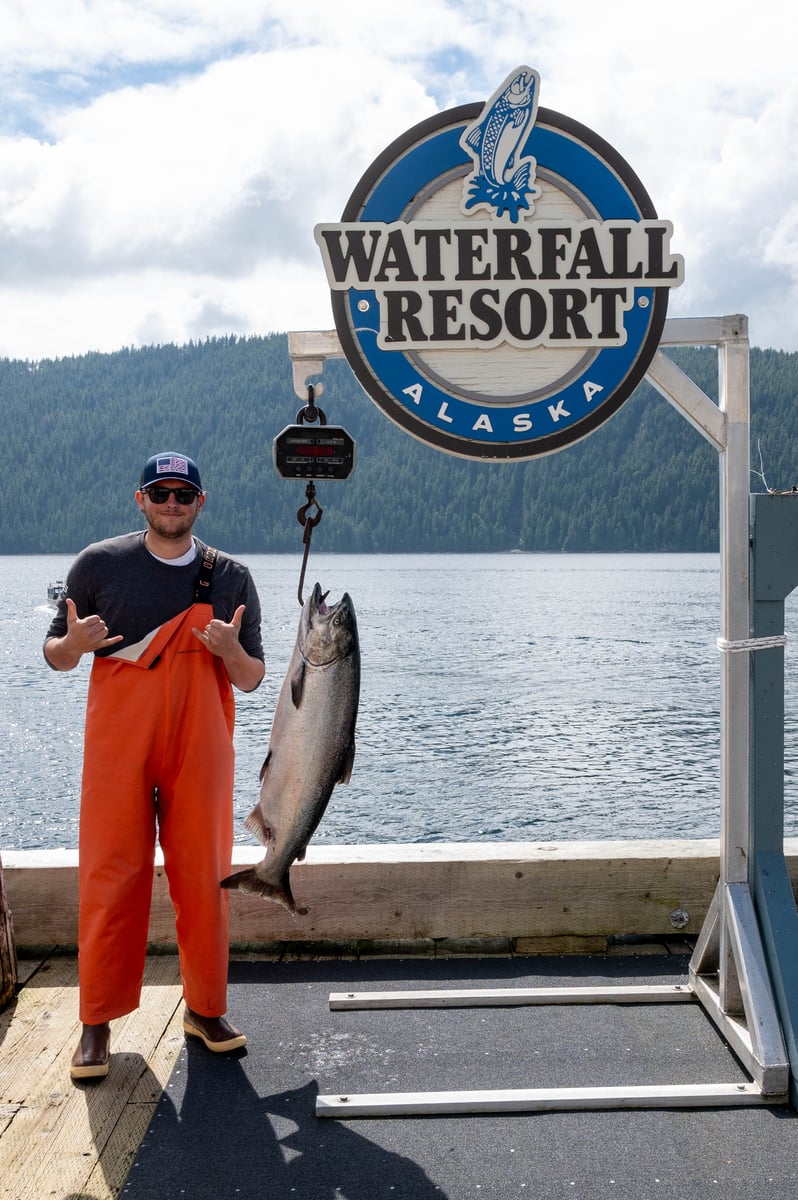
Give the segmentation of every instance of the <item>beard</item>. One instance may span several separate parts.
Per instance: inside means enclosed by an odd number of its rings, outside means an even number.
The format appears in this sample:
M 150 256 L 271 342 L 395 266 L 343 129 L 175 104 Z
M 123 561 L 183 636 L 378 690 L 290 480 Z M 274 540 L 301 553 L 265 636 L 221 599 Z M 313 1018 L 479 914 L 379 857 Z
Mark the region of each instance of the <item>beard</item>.
M 198 515 L 198 510 L 195 503 L 189 511 L 178 514 L 162 512 L 149 505 L 145 515 L 148 524 L 155 534 L 162 538 L 170 540 L 180 540 L 191 531 Z

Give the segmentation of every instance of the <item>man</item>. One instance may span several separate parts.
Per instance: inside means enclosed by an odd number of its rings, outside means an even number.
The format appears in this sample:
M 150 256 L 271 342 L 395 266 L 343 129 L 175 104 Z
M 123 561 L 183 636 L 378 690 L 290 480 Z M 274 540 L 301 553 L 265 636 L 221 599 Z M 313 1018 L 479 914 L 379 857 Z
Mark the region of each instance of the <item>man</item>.
M 206 501 L 197 467 L 187 455 L 165 451 L 146 460 L 135 497 L 148 528 L 90 545 L 76 558 L 43 648 L 47 661 L 56 670 L 72 670 L 87 652 L 94 655 L 88 690 L 79 837 L 79 957 L 81 1038 L 71 1061 L 72 1078 L 99 1078 L 109 1073 L 110 1021 L 138 1007 L 145 964 L 156 828 L 174 906 L 185 1003 L 184 1030 L 217 1053 L 243 1047 L 247 1038 L 225 1019 L 229 942 L 228 893 L 219 886 L 231 865 L 234 701 L 232 687 L 252 692 L 264 675 L 259 599 L 247 567 L 198 543 L 191 530 Z

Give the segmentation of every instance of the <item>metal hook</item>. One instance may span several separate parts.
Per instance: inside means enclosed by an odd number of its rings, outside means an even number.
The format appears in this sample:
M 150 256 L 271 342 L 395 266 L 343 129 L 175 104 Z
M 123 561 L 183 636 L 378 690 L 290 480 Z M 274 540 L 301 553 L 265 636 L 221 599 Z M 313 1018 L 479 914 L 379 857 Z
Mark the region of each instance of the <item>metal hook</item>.
M 307 392 L 308 396 L 307 405 L 297 413 L 296 422 L 301 425 L 306 421 L 309 423 L 314 423 L 318 420 L 321 425 L 327 425 L 326 414 L 315 404 L 315 393 L 313 385 L 308 385 Z
M 303 538 L 304 552 L 298 588 L 298 599 L 300 606 L 304 606 L 303 589 L 312 533 L 315 526 L 319 524 L 323 514 L 323 510 L 316 500 L 315 487 L 313 480 L 308 482 L 305 493 L 307 498 L 306 503 L 297 510 L 297 519 L 304 528 Z M 315 515 L 311 515 L 310 510 L 315 507 Z
M 303 540 L 309 540 L 311 535 L 312 530 L 320 521 L 323 514 L 323 510 L 317 502 L 315 494 L 315 486 L 313 481 L 309 481 L 305 493 L 308 501 L 297 510 L 297 518 L 300 524 L 305 527 L 305 534 Z M 316 516 L 311 516 L 309 512 L 310 508 L 316 508 Z

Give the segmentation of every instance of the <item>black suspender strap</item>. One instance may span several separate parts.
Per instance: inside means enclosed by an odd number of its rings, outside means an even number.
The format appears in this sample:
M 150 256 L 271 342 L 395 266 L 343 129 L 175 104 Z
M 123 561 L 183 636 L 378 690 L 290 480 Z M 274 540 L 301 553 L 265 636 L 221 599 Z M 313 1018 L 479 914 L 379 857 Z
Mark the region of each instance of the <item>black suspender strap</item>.
M 205 603 L 209 602 L 211 578 L 218 551 L 212 547 L 204 546 L 203 555 L 194 594 L 194 602 Z

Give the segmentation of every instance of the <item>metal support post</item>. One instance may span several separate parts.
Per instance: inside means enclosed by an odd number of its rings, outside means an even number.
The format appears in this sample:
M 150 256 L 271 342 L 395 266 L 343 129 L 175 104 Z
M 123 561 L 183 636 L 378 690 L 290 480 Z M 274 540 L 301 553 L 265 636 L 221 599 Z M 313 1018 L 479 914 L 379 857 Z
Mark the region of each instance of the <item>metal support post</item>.
M 752 567 L 751 588 L 754 638 L 769 640 L 752 655 L 751 746 L 751 852 L 755 903 L 764 941 L 771 979 L 791 1065 L 791 1103 L 798 1108 L 798 916 L 784 854 L 784 778 L 785 600 L 798 585 L 798 494 L 751 495 Z

